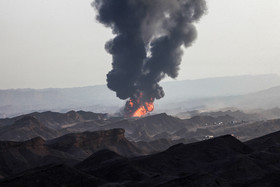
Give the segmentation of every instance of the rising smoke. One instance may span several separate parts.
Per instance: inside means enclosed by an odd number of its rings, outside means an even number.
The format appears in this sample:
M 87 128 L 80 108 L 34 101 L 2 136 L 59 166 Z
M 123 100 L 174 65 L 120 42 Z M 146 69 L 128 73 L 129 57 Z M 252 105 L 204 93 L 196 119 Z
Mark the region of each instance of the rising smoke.
M 108 88 L 116 92 L 117 97 L 124 99 L 130 98 L 132 101 L 138 99 L 141 94 L 141 102 L 150 102 L 163 97 L 164 93 L 162 88 L 158 83 L 166 76 L 173 78 L 177 77 L 183 53 L 182 46 L 189 47 L 195 39 L 197 35 L 196 29 L 193 23 L 199 20 L 202 15 L 206 12 L 206 4 L 205 0 L 95 0 L 92 4 L 97 11 L 97 20 L 106 26 L 111 28 L 116 37 L 106 43 L 105 47 L 108 53 L 112 55 L 112 69 L 107 75 L 107 84 Z

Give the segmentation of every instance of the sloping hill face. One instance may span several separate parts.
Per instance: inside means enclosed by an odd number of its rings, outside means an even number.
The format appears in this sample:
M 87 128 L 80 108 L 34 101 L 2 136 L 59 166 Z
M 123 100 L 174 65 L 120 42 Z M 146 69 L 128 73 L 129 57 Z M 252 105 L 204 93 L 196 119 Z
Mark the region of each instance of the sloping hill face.
M 241 140 L 245 141 L 273 132 L 280 130 L 280 120 L 256 121 L 244 121 L 244 119 L 248 119 L 256 115 L 253 114 L 248 116 L 240 111 L 235 111 L 237 112 L 232 112 L 235 117 L 228 115 L 228 112 L 222 113 L 213 114 L 214 117 L 210 116 L 195 116 L 189 119 L 182 120 L 165 114 L 166 113 L 146 117 L 134 121 L 126 120 L 115 123 L 109 125 L 105 125 L 104 128 L 120 127 L 126 129 L 126 136 L 129 140 L 138 141 L 152 141 L 163 138 L 168 139 L 176 140 L 181 139 L 189 140 L 190 139 L 202 140 L 210 136 L 220 136 L 226 134 L 231 134 L 237 137 Z M 238 116 L 241 116 L 241 120 L 237 120 Z
M 168 115 L 164 113 L 156 115 L 146 117 L 135 121 L 135 124 L 138 126 L 137 131 L 144 130 L 146 130 L 147 133 L 152 135 L 153 136 L 164 132 L 171 133 L 175 132 L 176 130 L 181 128 L 186 127 L 186 123 L 185 123 L 181 120 L 178 118 L 173 117 Z
M 214 117 L 210 116 L 195 116 L 189 119 L 184 120 L 170 116 L 164 113 L 150 116 L 134 120 L 132 119 L 128 119 L 120 121 L 106 125 L 98 127 L 99 128 L 109 129 L 112 128 L 124 128 L 126 131 L 126 136 L 129 140 L 138 142 L 139 141 L 146 141 L 146 142 L 164 138 L 174 140 L 183 139 L 188 140 L 192 139 L 201 140 L 206 139 L 213 136 L 220 136 L 226 134 L 232 134 L 237 137 L 241 140 L 244 141 L 265 135 L 265 134 L 280 130 L 280 120 L 258 121 L 259 122 L 250 121 L 236 120 L 237 116 L 243 116 L 242 119 L 246 118 L 245 114 L 239 111 L 233 112 L 236 117 L 229 116 L 227 112 L 223 113 L 223 111 L 219 117 L 219 113 L 213 113 Z
M 163 152 L 149 156 L 133 158 L 130 159 L 126 158 L 109 159 L 108 162 L 97 164 L 89 164 L 96 163 L 100 156 L 95 158 L 94 156 L 77 165 L 77 168 L 89 174 L 105 180 L 109 183 L 121 183 L 128 186 L 205 186 L 261 186 L 277 184 L 279 180 L 276 176 L 279 172 L 280 165 L 275 163 L 280 162 L 280 153 L 264 152 L 257 152 L 233 137 L 228 135 L 209 140 L 187 145 L 181 144 L 174 146 Z M 105 158 L 106 153 L 103 152 Z
M 14 124 L 5 126 L 1 128 L 0 129 L 0 140 L 19 141 L 17 140 L 23 141 L 36 137 L 40 136 L 44 138 L 44 139 L 48 139 L 59 136 L 60 134 L 59 132 L 53 129 L 47 127 L 40 122 L 35 117 L 29 116 L 25 116 L 17 121 L 16 120 Z
M 73 163 L 77 162 L 74 157 L 65 153 L 50 149 L 45 144 L 45 140 L 38 137 L 24 142 L 12 142 L 4 141 L 0 142 L 0 173 L 5 176 L 20 172 L 30 168 L 33 168 L 39 166 L 45 165 L 49 163 Z
M 51 127 L 55 129 L 59 129 L 75 125 L 82 122 L 92 121 L 99 120 L 103 120 L 107 118 L 107 114 L 96 113 L 81 111 L 74 112 L 76 111 L 70 111 L 66 113 L 61 113 L 53 112 L 47 111 L 49 112 L 38 113 L 34 113 L 28 114 L 38 119 L 39 121 L 47 126 Z
M 4 126 L 13 124 L 15 121 L 14 119 L 8 118 L 2 118 L 4 119 L 0 119 L 0 128 Z
M 277 151 L 277 148 L 280 148 L 280 131 L 278 131 L 258 138 L 252 139 L 254 140 L 250 140 L 246 142 L 245 143 L 245 144 L 255 149 L 256 150 L 261 150 L 268 149 L 272 151 L 274 150 Z
M 109 124 L 110 125 L 106 125 L 102 128 L 106 129 L 117 128 L 122 128 L 126 130 L 126 136 L 129 140 L 138 141 L 149 141 L 153 139 L 153 136 L 155 136 L 162 133 L 169 133 L 171 134 L 178 130 L 188 126 L 188 125 L 178 118 L 173 117 L 168 115 L 164 113 L 161 113 L 163 114 L 159 114 L 150 116 L 144 118 L 124 120 Z
M 42 123 L 49 127 L 56 129 L 60 129 L 68 126 L 72 126 L 79 123 L 86 122 L 90 121 L 103 120 L 108 118 L 107 114 L 89 112 L 81 111 L 74 112 L 76 111 L 70 111 L 66 113 L 61 113 L 55 112 L 47 111 L 42 113 L 36 112 L 25 115 L 21 115 L 16 117 L 10 118 L 0 119 L 0 127 L 3 126 L 10 125 L 23 118 L 26 116 L 30 116 L 35 118 Z
M 121 155 L 130 157 L 132 156 L 145 154 L 145 152 L 140 150 L 136 145 L 128 141 L 124 136 L 125 131 L 122 129 L 113 129 L 108 131 L 86 132 L 82 133 L 68 134 L 59 138 L 47 141 L 39 137 L 26 141 L 22 142 L 4 141 L 0 141 L 0 176 L 9 176 L 27 169 L 54 163 L 59 164 L 64 163 L 72 165 L 77 162 L 85 159 L 94 153 L 100 150 L 107 149 L 115 152 Z
M 73 132 L 74 133 L 78 132 L 91 131 L 107 130 L 115 128 L 122 128 L 126 130 L 126 135 L 130 140 L 139 141 L 147 141 L 161 138 L 162 133 L 172 134 L 176 131 L 185 127 L 189 127 L 193 124 L 184 122 L 178 118 L 166 115 L 165 113 L 138 119 L 128 119 L 119 121 L 109 117 L 105 114 L 99 114 L 88 112 L 79 111 L 77 112 L 71 111 L 66 113 L 47 112 L 39 113 L 32 113 L 27 115 L 4 119 L 0 120 L 0 124 L 2 123 L 2 127 L 0 126 L 0 140 L 5 140 L 22 141 L 39 136 L 43 137 L 45 140 L 56 138 L 65 134 Z
M 48 165 L 43 167 L 32 169 L 17 175 L 9 177 L 0 181 L 0 186 L 15 186 L 19 185 L 26 186 L 36 186 L 41 185 L 60 186 L 64 185 L 68 186 L 99 186 L 103 185 L 112 186 L 211 186 L 216 187 L 247 186 L 251 187 L 260 186 L 278 186 L 280 181 L 279 179 L 280 169 L 280 146 L 278 142 L 279 136 L 279 132 L 244 143 L 231 136 L 227 135 L 208 140 L 190 144 L 178 144 L 169 148 L 165 151 L 151 155 L 130 158 L 122 156 L 110 150 L 101 150 L 94 153 L 89 157 L 75 166 L 75 168 L 64 165 Z M 259 148 L 257 143 L 268 142 L 264 147 Z M 123 137 L 117 136 L 120 140 Z M 99 133 L 104 135 L 104 132 Z
M 76 165 L 76 168 L 80 168 L 84 169 L 86 168 L 91 169 L 91 165 L 92 166 L 98 167 L 107 162 L 111 162 L 117 160 L 125 159 L 126 158 L 110 150 L 106 149 L 103 150 L 97 151 L 97 152 L 93 154 L 89 157 L 83 161 Z
M 105 167 L 112 167 L 112 173 L 105 173 L 109 176 L 111 176 L 122 175 L 118 177 L 117 176 L 117 180 L 127 180 L 126 171 L 127 168 L 132 168 L 139 172 L 141 171 L 145 171 L 145 174 L 154 174 L 158 173 L 165 174 L 171 174 L 174 172 L 180 171 L 191 172 L 198 169 L 201 169 L 206 171 L 212 169 L 208 165 L 225 158 L 229 158 L 244 154 L 248 154 L 252 152 L 250 148 L 231 136 L 225 136 L 206 141 L 190 144 L 185 145 L 183 144 L 178 144 L 169 148 L 165 151 L 150 156 L 133 158 L 129 159 L 125 158 L 122 160 L 113 161 L 110 163 L 106 163 Z M 87 171 L 96 176 L 102 176 L 104 175 L 100 172 L 107 169 L 93 166 Z M 125 162 L 126 167 L 118 168 L 119 164 Z M 111 182 L 115 182 L 114 180 Z
M 48 112 L 38 113 L 38 112 L 20 116 L 12 118 L 0 119 L 0 140 L 17 141 L 23 141 L 39 136 L 47 140 L 55 138 L 71 132 L 82 132 L 88 130 L 100 130 L 100 126 L 104 125 L 111 122 L 107 118 L 107 114 L 102 114 L 89 112 L 79 111 L 77 112 L 71 111 L 66 113 Z
M 112 129 L 112 130 L 92 132 L 77 133 L 69 134 L 63 136 L 49 141 L 47 143 L 48 147 L 64 152 L 68 153 L 75 156 L 77 158 L 82 159 L 86 158 L 98 150 L 107 149 L 111 150 L 117 153 L 125 156 L 129 156 L 143 154 L 142 151 L 124 137 L 125 129 Z
M 128 119 L 111 117 L 104 114 L 99 114 L 88 112 L 79 111 L 77 112 L 71 111 L 66 113 L 45 112 L 41 113 L 34 113 L 13 118 L 9 118 L 0 120 L 0 140 L 13 141 L 24 141 L 39 136 L 47 140 L 53 139 L 69 133 L 81 133 L 87 131 L 91 131 L 91 132 L 116 128 L 121 128 L 125 129 L 125 135 L 128 140 L 136 142 L 141 141 L 147 142 L 162 139 L 167 139 L 174 140 L 185 139 L 184 143 L 194 142 L 192 140 L 200 140 L 207 139 L 207 137 L 218 136 L 226 134 L 232 134 L 241 140 L 244 141 L 273 132 L 280 130 L 280 121 L 276 119 L 267 121 L 250 122 L 236 119 L 239 115 L 243 119 L 249 116 L 239 111 L 233 112 L 229 111 L 205 114 L 207 116 L 193 116 L 192 118 L 183 120 L 175 117 L 170 116 L 164 113 L 155 115 L 148 116 L 143 118 L 132 118 Z M 277 114 L 278 110 L 276 109 L 271 112 Z M 229 114 L 235 115 L 235 117 L 230 116 Z M 249 114 L 250 118 L 254 116 Z
M 105 183 L 105 182 L 92 176 L 82 172 L 72 167 L 60 164 L 56 165 L 52 164 L 43 167 L 39 167 L 21 174 L 19 174 L 13 177 L 6 179 L 2 182 L 0 182 L 2 187 L 21 186 L 35 187 L 42 186 L 95 186 L 99 186 Z
M 135 145 L 144 153 L 148 155 L 148 154 L 152 154 L 160 152 L 167 149 L 172 146 L 176 144 L 183 143 L 191 143 L 199 141 L 200 140 L 194 139 L 182 139 L 172 140 L 167 138 L 169 137 L 165 137 L 165 138 L 155 140 L 147 142 L 146 141 L 142 141 L 134 142 Z

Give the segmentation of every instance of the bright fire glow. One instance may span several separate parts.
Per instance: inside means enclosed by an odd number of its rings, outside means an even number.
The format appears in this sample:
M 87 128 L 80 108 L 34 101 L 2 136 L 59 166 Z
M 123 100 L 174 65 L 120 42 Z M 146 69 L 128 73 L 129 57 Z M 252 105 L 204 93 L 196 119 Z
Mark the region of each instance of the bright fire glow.
M 149 112 L 151 112 L 154 110 L 154 106 L 153 103 L 154 99 L 152 98 L 148 99 L 148 101 L 143 101 L 143 93 L 139 93 L 138 97 L 134 98 L 132 98 L 128 101 L 127 101 L 125 109 L 126 113 L 128 117 L 140 117 L 145 115 Z
M 129 106 L 132 108 L 134 104 L 133 103 L 130 99 L 129 104 Z
M 139 117 L 143 116 L 149 112 L 153 111 L 154 107 L 153 103 L 151 102 L 146 102 L 145 104 L 140 107 L 134 112 L 133 117 Z

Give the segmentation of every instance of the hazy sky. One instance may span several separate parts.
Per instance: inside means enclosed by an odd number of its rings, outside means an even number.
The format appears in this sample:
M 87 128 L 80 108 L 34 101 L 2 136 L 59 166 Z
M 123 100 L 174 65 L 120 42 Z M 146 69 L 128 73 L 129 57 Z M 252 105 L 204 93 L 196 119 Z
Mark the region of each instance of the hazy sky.
M 73 87 L 100 84 L 105 84 L 107 72 L 111 69 L 111 56 L 105 52 L 104 47 L 105 42 L 113 37 L 110 30 L 95 21 L 95 12 L 90 5 L 91 1 L 86 0 L 0 0 L 0 89 L 15 88 Z M 271 73 L 280 74 L 280 0 L 208 0 L 208 13 L 197 25 L 198 37 L 193 46 L 185 51 L 178 80 L 203 78 L 207 77 L 249 74 L 264 74 Z

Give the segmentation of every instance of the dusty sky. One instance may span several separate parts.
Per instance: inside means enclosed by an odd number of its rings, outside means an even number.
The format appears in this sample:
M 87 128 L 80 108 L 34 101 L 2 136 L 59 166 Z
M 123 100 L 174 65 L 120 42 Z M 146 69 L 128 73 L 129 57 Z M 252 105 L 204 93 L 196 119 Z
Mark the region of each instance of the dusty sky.
M 91 0 L 0 0 L 0 89 L 17 88 L 38 88 L 61 87 L 72 87 L 105 84 L 106 80 L 106 74 L 111 68 L 111 56 L 104 51 L 104 43 L 112 37 L 111 31 L 95 21 L 95 13 L 90 4 Z M 280 0 L 208 0 L 208 13 L 197 25 L 198 37 L 193 46 L 185 51 L 178 80 L 223 76 L 249 74 L 265 74 L 272 73 L 280 75 Z

